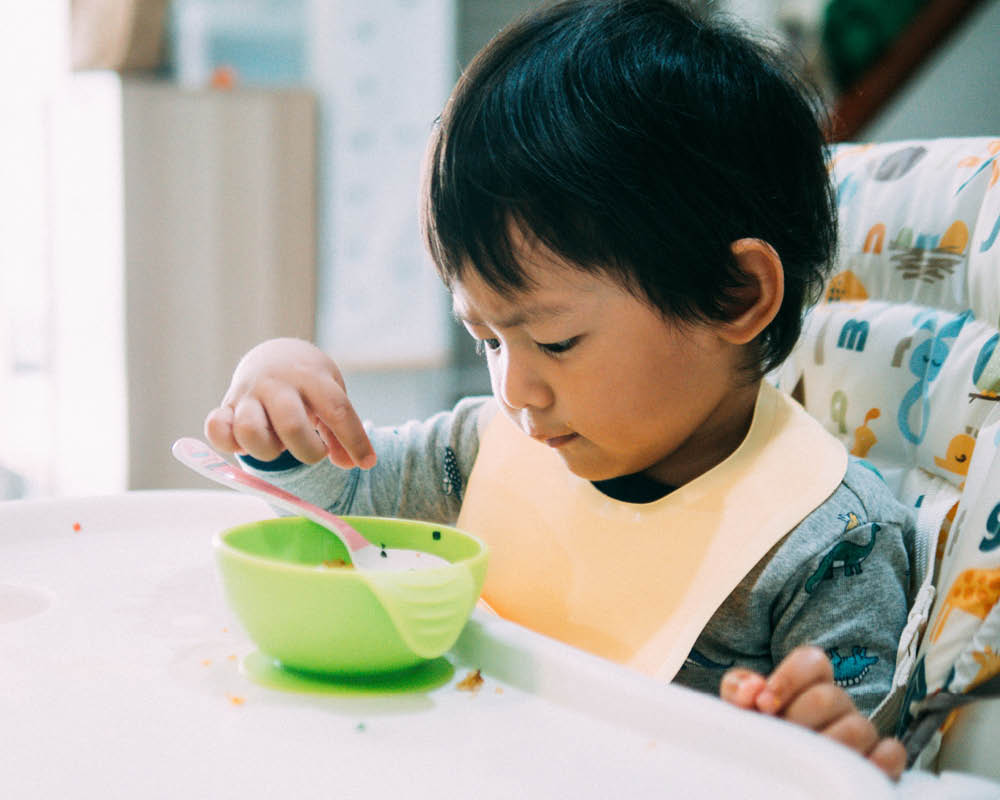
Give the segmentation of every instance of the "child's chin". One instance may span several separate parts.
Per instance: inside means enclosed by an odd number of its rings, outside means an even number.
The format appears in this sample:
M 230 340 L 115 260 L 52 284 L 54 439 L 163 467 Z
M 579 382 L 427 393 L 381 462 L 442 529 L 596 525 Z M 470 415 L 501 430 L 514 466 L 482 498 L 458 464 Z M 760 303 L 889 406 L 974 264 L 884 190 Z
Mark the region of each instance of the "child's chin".
M 560 452 L 564 464 L 574 475 L 591 482 L 600 482 L 642 473 L 648 468 L 640 464 L 634 464 L 608 460 L 588 459 L 577 454 L 566 452 Z
M 568 470 L 578 477 L 591 482 L 597 482 L 619 477 L 624 473 L 609 466 L 587 462 L 582 459 L 574 458 L 568 454 L 559 453 Z

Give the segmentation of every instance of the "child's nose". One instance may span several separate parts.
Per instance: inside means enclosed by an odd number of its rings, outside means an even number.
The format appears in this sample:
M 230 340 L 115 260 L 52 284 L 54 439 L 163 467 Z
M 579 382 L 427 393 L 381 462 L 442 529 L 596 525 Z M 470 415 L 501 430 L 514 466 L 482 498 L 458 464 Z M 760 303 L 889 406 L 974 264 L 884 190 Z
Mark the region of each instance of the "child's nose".
M 512 358 L 507 350 L 494 362 L 497 369 L 494 382 L 494 390 L 504 404 L 513 409 L 536 408 L 540 409 L 548 407 L 553 402 L 554 396 L 550 386 L 537 371 L 533 369 L 526 358 Z

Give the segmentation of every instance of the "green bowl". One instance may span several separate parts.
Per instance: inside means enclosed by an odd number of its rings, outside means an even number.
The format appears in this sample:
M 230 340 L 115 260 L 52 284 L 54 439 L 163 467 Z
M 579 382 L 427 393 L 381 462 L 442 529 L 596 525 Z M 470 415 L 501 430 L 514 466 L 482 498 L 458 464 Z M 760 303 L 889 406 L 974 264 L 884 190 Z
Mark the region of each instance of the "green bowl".
M 244 524 L 218 533 L 213 542 L 225 593 L 233 611 L 261 652 L 286 668 L 312 673 L 367 674 L 402 670 L 443 654 L 455 643 L 481 592 L 487 565 L 487 548 L 481 540 L 456 528 L 418 521 L 368 517 L 345 517 L 368 539 L 390 548 L 412 549 L 437 555 L 451 563 L 421 570 L 366 572 L 328 564 L 350 558 L 343 544 L 326 529 L 302 517 L 285 517 Z

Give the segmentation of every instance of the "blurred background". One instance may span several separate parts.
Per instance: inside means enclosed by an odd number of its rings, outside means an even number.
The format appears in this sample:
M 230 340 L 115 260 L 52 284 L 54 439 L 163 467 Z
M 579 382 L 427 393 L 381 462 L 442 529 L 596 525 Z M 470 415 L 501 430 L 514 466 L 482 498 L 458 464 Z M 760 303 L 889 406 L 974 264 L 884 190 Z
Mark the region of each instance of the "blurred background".
M 312 338 L 339 361 L 361 416 L 380 424 L 427 416 L 467 394 L 488 391 L 488 379 L 464 332 L 451 321 L 449 303 L 422 248 L 417 226 L 418 167 L 430 128 L 463 66 L 504 24 L 541 3 L 525 0 L 38 0 L 0 4 L 0 87 L 4 99 L 0 132 L 0 499 L 85 494 L 203 485 L 168 454 L 174 438 L 200 434 L 203 415 L 220 400 L 238 358 L 258 341 L 278 335 Z M 714 5 L 761 35 L 783 42 L 830 107 L 833 140 L 877 140 L 1000 133 L 1000 0 L 717 0 Z

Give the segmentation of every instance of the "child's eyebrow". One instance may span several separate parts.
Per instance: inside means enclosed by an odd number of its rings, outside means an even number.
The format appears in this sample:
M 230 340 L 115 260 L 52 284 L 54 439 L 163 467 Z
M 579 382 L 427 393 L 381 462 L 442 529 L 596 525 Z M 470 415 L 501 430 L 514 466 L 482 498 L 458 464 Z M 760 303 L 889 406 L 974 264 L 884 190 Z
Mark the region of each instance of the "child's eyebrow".
M 510 328 L 549 318 L 561 316 L 569 313 L 571 309 L 568 305 L 555 303 L 556 304 L 545 304 L 527 305 L 519 308 L 511 314 L 505 317 L 490 321 L 489 324 L 502 328 Z M 488 324 L 475 315 L 460 308 L 456 303 L 452 305 L 452 314 L 459 321 L 474 325 Z

